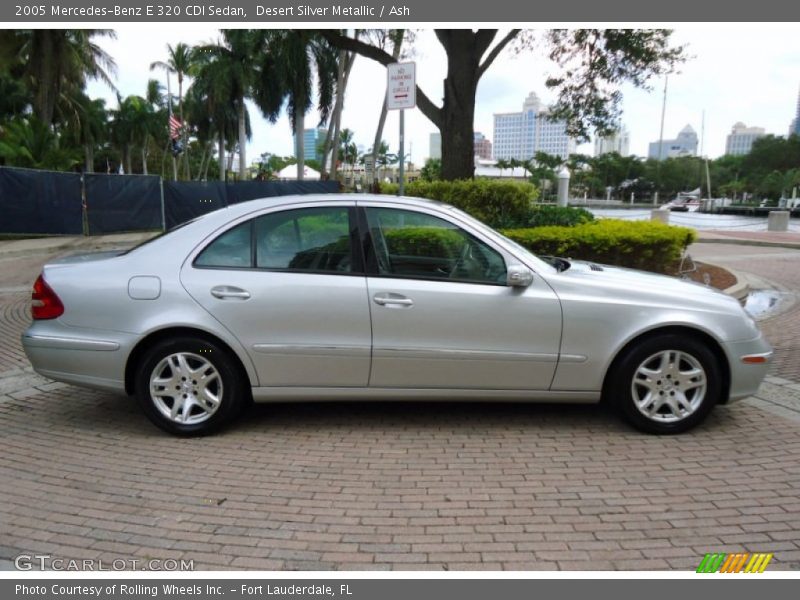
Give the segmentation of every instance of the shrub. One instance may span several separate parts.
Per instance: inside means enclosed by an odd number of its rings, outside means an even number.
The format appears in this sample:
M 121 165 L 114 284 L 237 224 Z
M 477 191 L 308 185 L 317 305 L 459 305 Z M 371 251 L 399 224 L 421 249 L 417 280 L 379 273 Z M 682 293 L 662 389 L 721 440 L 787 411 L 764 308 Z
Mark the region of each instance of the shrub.
M 696 232 L 692 229 L 642 221 L 634 222 L 609 219 L 605 219 L 570 227 L 552 226 L 522 229 L 509 229 L 502 232 L 508 237 L 536 254 L 558 256 L 664 273 L 670 272 L 679 260 L 684 249 L 696 239 Z
M 530 227 L 557 226 L 573 226 L 594 221 L 594 214 L 583 208 L 563 207 L 551 205 L 540 205 L 533 208 L 527 221 L 523 226 Z
M 456 258 L 464 243 L 462 236 L 457 231 L 433 227 L 412 227 L 400 229 L 387 229 L 384 234 L 387 247 L 390 254 L 410 256 L 423 256 Z
M 404 195 L 441 201 L 454 206 L 495 228 L 520 226 L 529 222 L 529 217 L 535 201 L 538 196 L 538 189 L 532 184 L 526 182 L 504 181 L 481 179 L 473 180 L 441 181 L 414 181 L 405 186 Z M 397 194 L 398 184 L 381 184 L 381 192 L 385 194 Z

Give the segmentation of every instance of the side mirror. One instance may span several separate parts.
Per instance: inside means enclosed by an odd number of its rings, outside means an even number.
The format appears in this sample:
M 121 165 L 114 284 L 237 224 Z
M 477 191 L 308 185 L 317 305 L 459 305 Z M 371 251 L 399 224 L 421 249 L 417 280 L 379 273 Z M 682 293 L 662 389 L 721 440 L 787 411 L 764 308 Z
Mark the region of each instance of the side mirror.
M 507 270 L 507 285 L 513 287 L 529 287 L 533 282 L 533 274 L 528 268 L 522 265 L 510 265 Z

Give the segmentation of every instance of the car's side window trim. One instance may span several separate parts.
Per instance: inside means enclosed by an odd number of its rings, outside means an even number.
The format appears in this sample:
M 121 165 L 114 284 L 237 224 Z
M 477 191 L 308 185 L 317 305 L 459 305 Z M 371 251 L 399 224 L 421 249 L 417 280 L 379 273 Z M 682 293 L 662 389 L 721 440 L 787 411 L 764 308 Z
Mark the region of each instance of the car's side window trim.
M 382 206 L 370 204 L 359 204 L 357 208 L 358 216 L 358 224 L 361 231 L 361 237 L 365 260 L 365 272 L 368 277 L 387 279 L 431 281 L 443 283 L 453 283 L 473 285 L 482 285 L 498 287 L 508 287 L 508 283 L 494 282 L 482 280 L 456 279 L 448 279 L 437 277 L 428 277 L 420 275 L 399 275 L 388 273 L 381 273 L 378 266 L 377 251 L 369 225 L 367 214 L 367 209 L 387 209 L 408 211 L 440 219 L 453 225 L 473 238 L 486 245 L 492 250 L 498 253 L 503 260 L 507 270 L 508 266 L 507 256 L 483 238 L 475 235 L 460 224 L 456 223 L 442 215 L 418 210 L 414 207 L 402 206 Z
M 212 270 L 268 272 L 318 275 L 355 276 L 362 277 L 366 276 L 364 250 L 362 246 L 357 209 L 352 205 L 334 205 L 329 208 L 344 208 L 347 212 L 352 270 L 344 272 L 321 270 L 263 267 L 258 267 L 257 255 L 256 221 L 263 216 L 285 212 L 308 209 L 318 207 L 288 207 L 281 210 L 275 210 L 249 216 L 249 220 L 239 221 L 215 235 L 212 239 L 196 252 L 192 260 L 191 267 L 197 269 Z M 204 251 L 220 238 L 243 223 L 249 223 L 250 233 L 250 266 L 228 266 L 198 265 L 197 261 Z

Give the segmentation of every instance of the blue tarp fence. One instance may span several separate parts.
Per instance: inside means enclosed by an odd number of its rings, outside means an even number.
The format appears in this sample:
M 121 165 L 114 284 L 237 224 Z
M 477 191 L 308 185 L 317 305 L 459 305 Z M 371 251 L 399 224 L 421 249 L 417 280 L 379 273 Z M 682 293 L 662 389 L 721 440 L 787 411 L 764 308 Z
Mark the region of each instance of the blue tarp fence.
M 145 230 L 168 229 L 205 213 L 233 204 L 259 198 L 300 194 L 324 194 L 339 192 L 337 181 L 253 181 L 229 183 L 222 182 L 168 181 L 158 176 L 66 173 L 7 167 L 0 166 L 0 234 L 96 235 Z

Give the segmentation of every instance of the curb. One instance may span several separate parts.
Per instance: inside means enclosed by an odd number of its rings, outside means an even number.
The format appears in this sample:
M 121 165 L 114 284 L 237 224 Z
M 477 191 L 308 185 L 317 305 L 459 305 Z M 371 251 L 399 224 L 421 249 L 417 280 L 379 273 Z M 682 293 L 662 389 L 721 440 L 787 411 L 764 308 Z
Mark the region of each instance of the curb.
M 774 247 L 787 248 L 796 250 L 800 250 L 800 243 L 794 242 L 766 241 L 737 238 L 709 238 L 700 237 L 693 243 L 709 243 L 726 244 L 763 247 Z
M 750 285 L 748 279 L 738 272 L 724 265 L 701 259 L 699 259 L 695 262 L 725 270 L 735 277 L 736 283 L 729 287 L 721 291 L 726 294 L 731 296 L 740 301 L 742 301 L 748 294 L 750 290 Z
M 733 270 L 727 269 L 737 280 L 737 283 L 723 290 L 724 293 L 731 296 L 740 301 L 742 301 L 746 298 L 750 291 L 750 284 L 742 278 L 740 274 Z M 710 264 L 709 262 L 704 264 Z

